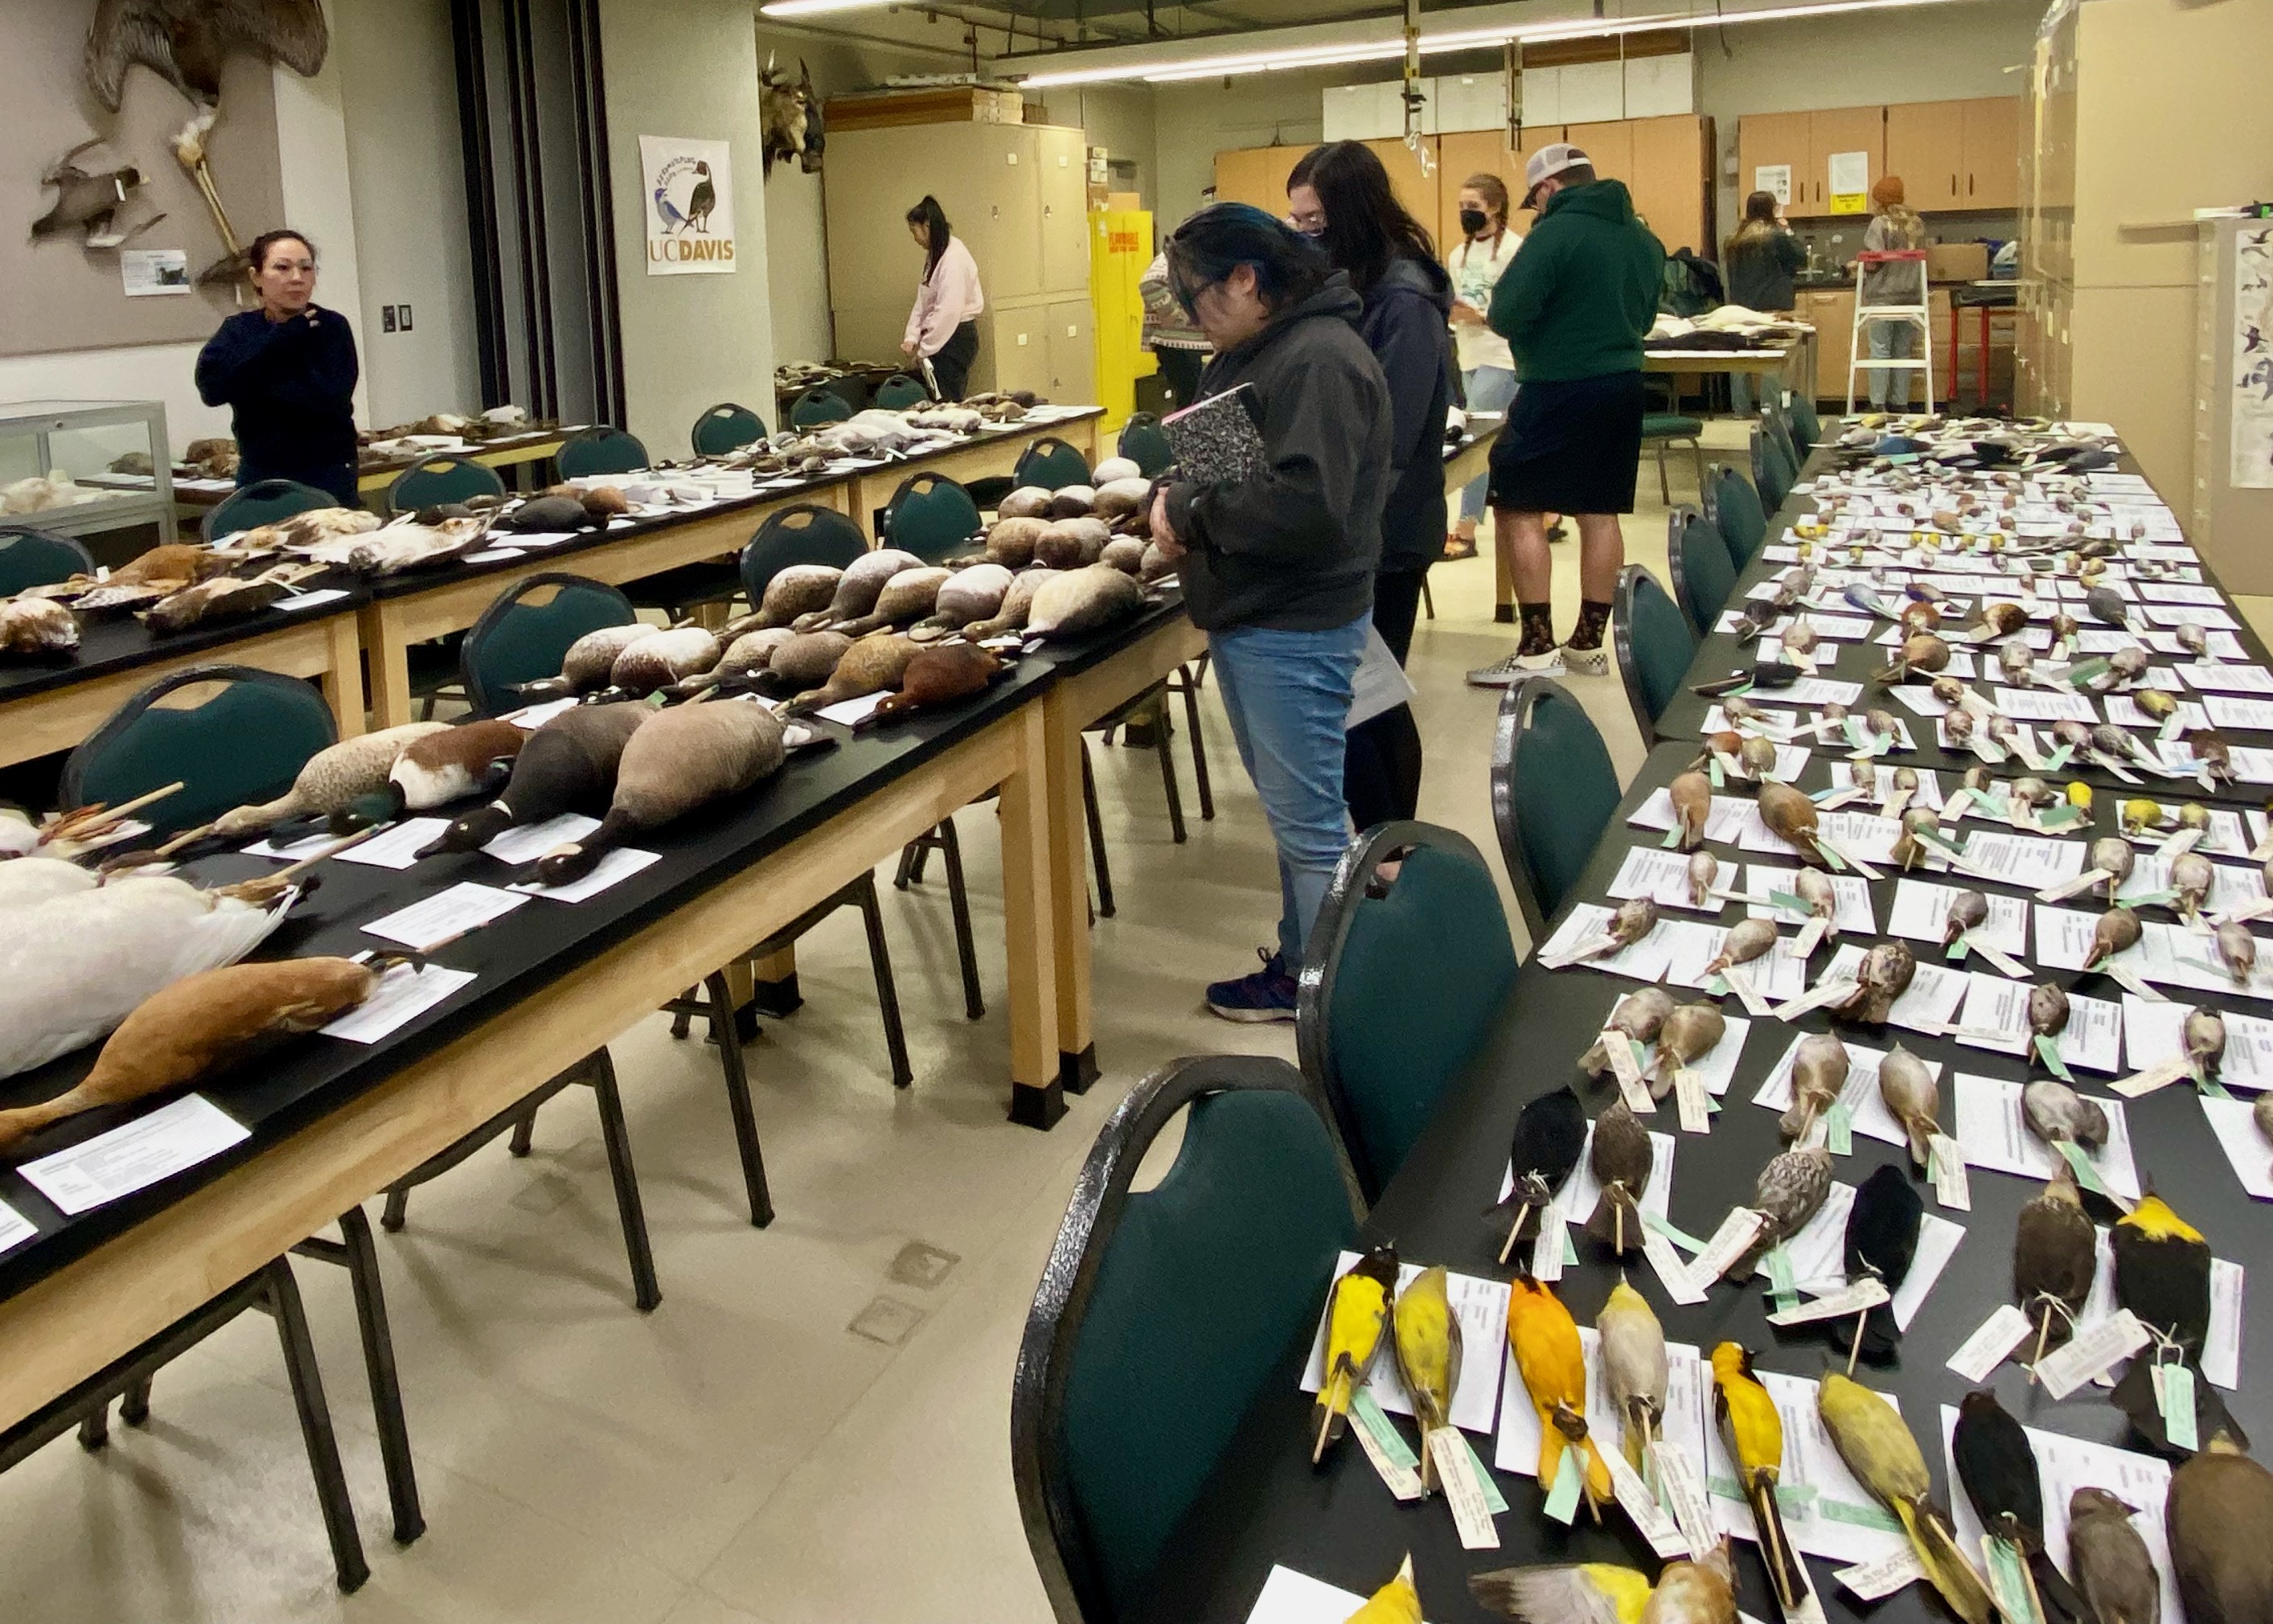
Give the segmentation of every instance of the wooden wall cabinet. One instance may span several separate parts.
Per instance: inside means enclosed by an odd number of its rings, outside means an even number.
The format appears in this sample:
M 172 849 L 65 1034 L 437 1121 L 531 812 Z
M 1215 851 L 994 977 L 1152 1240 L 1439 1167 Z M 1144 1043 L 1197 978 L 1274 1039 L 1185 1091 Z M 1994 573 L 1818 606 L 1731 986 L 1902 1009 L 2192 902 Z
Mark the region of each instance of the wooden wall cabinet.
M 1962 103 L 1966 191 L 1961 206 L 1969 210 L 2014 210 L 2020 206 L 2022 101 L 2017 96 L 1971 100 Z
M 1739 155 L 1738 191 L 1741 197 L 1760 189 L 1757 172 L 1762 168 L 1789 168 L 1790 174 L 1790 195 L 1787 212 L 1797 218 L 1809 213 L 1807 176 L 1811 174 L 1810 114 L 1801 113 L 1745 115 L 1739 119 L 1738 141 Z
M 1922 213 L 1964 208 L 1968 177 L 1964 146 L 1964 101 L 1953 101 L 1888 105 L 1886 109 L 1885 173 L 1902 178 L 1908 206 Z
M 1757 168 L 1789 164 L 1793 174 L 1788 213 L 1795 218 L 1823 218 L 1832 214 L 1830 160 L 1837 153 L 1861 151 L 1869 154 L 1869 182 L 1891 174 L 1903 179 L 1908 204 L 1919 213 L 2017 210 L 2021 205 L 2021 101 L 2015 96 L 1744 116 L 1740 121 L 1738 190 L 1744 194 L 1757 189 Z

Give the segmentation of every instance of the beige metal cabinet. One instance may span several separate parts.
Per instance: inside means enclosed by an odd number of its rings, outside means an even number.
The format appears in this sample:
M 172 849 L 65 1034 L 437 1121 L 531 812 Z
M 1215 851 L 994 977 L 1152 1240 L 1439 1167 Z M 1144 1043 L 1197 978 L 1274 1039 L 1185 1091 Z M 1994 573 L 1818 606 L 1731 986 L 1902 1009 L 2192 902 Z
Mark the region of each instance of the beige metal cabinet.
M 1094 398 L 1094 318 L 1091 305 L 1085 298 L 1054 301 L 1040 311 L 1045 329 L 1048 381 L 1045 392 L 1053 400 L 1062 403 L 1085 402 Z
M 1090 261 L 1087 215 L 1085 133 L 1082 129 L 1040 126 L 1033 131 L 1037 142 L 1040 287 L 1039 292 L 1087 286 Z

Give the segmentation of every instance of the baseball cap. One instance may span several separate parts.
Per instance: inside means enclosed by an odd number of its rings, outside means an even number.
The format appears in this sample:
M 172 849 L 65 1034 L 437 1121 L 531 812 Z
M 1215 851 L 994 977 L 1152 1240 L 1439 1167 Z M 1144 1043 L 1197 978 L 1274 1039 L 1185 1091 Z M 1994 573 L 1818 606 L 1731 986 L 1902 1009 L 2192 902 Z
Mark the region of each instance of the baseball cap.
M 1591 160 L 1579 147 L 1568 143 L 1552 143 L 1533 153 L 1527 163 L 1524 202 L 1527 207 L 1541 183 L 1575 167 L 1591 164 Z

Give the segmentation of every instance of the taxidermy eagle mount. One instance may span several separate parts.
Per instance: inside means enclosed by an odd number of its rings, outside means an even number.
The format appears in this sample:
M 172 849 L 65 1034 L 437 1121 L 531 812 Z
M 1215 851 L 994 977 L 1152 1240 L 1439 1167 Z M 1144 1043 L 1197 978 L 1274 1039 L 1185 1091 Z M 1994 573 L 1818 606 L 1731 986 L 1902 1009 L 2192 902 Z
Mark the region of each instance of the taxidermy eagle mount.
M 800 58 L 800 79 L 793 83 L 776 69 L 771 54 L 761 76 L 761 148 L 763 172 L 769 178 L 775 161 L 797 158 L 804 173 L 815 174 L 821 169 L 824 143 L 823 117 L 821 103 L 813 86 L 808 65 Z
M 227 282 L 242 279 L 245 266 L 243 245 L 227 217 L 206 159 L 206 138 L 219 117 L 223 64 L 231 55 L 251 54 L 279 62 L 306 78 L 319 72 L 328 50 L 328 32 L 319 0 L 98 0 L 85 52 L 85 73 L 89 91 L 104 110 L 117 112 L 127 71 L 139 63 L 173 86 L 192 104 L 192 117 L 170 140 L 176 160 L 193 179 L 211 213 L 227 253 L 200 274 L 200 282 Z

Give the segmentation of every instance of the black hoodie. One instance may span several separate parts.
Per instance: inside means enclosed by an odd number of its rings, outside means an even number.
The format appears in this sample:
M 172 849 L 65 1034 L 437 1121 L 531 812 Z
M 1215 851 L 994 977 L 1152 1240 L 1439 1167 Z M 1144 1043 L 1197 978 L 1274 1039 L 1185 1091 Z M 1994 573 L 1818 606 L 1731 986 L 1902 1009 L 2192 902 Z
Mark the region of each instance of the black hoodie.
M 1435 262 L 1400 256 L 1365 295 L 1358 329 L 1384 370 L 1391 397 L 1393 428 L 1391 485 L 1382 520 L 1382 572 L 1422 570 L 1442 558 L 1448 522 L 1444 474 L 1444 432 L 1451 401 L 1453 363 L 1449 317 L 1453 294 L 1449 274 Z
M 1189 552 L 1178 570 L 1191 619 L 1204 631 L 1254 626 L 1304 632 L 1338 628 L 1369 612 L 1381 550 L 1381 513 L 1390 481 L 1392 421 L 1388 390 L 1380 366 L 1355 326 L 1364 307 L 1339 272 L 1317 293 L 1279 313 L 1253 339 L 1212 359 L 1201 378 L 1202 398 L 1249 384 L 1257 399 L 1267 463 L 1254 477 L 1205 484 L 1174 481 L 1167 489 L 1170 522 Z

